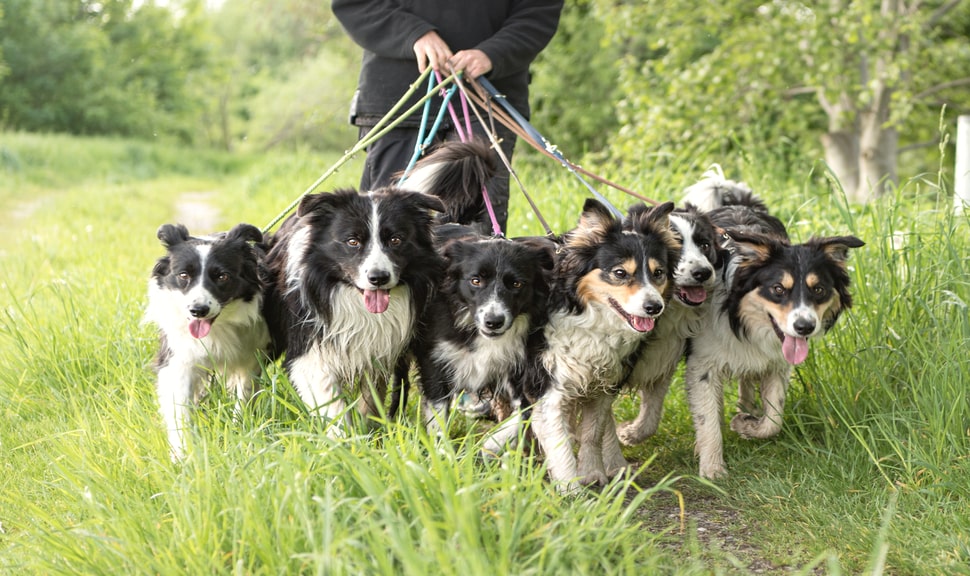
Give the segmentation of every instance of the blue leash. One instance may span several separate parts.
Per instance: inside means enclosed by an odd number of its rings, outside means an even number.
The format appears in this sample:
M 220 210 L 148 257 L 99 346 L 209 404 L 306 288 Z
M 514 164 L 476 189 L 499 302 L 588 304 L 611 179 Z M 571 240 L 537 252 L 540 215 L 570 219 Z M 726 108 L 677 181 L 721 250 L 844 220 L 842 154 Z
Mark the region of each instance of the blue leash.
M 425 101 L 422 113 L 422 118 L 413 154 L 398 183 L 403 184 L 426 148 L 431 144 L 442 122 L 449 103 L 457 89 L 453 84 L 444 95 L 442 103 L 435 120 L 425 136 L 430 111 L 431 99 Z M 431 74 L 428 78 L 428 86 L 427 90 L 430 94 L 436 85 L 435 75 Z
M 502 107 L 534 141 L 538 145 L 542 147 L 551 154 L 593 194 L 595 198 L 604 204 L 618 217 L 622 218 L 624 214 L 611 203 L 581 176 L 554 146 L 550 145 L 549 141 L 526 119 L 508 102 L 506 96 L 498 91 L 491 82 L 482 76 L 476 79 L 484 90 L 495 100 L 499 102 Z

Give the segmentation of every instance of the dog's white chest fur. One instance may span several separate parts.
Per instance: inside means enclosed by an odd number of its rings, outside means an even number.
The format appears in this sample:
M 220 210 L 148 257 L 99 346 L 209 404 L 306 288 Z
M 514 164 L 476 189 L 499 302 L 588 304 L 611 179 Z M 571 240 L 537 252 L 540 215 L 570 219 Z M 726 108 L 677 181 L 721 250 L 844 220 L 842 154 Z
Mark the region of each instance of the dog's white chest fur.
M 547 348 L 542 355 L 542 361 L 545 368 L 552 377 L 554 383 L 567 397 L 588 397 L 594 392 L 603 392 L 616 386 L 624 374 L 624 360 L 636 350 L 644 335 L 634 331 L 613 311 L 602 305 L 593 302 L 580 315 L 562 311 L 551 314 L 546 330 Z
M 340 379 L 349 382 L 362 373 L 390 372 L 410 341 L 415 319 L 414 308 L 409 288 L 405 285 L 399 285 L 391 290 L 387 311 L 376 315 L 366 310 L 359 292 L 353 286 L 341 286 L 336 289 L 333 300 L 332 319 L 328 326 L 320 325 L 320 334 L 308 355 L 315 356 L 314 362 L 319 362 L 321 369 L 340 375 Z
M 478 335 L 474 338 L 470 347 L 460 346 L 451 342 L 443 341 L 437 344 L 432 352 L 435 358 L 448 366 L 453 372 L 455 384 L 459 387 L 476 392 L 483 387 L 508 375 L 513 367 L 524 362 L 526 353 L 524 340 L 529 327 L 529 315 L 521 314 L 514 321 L 511 327 L 501 336 L 494 338 L 488 338 Z

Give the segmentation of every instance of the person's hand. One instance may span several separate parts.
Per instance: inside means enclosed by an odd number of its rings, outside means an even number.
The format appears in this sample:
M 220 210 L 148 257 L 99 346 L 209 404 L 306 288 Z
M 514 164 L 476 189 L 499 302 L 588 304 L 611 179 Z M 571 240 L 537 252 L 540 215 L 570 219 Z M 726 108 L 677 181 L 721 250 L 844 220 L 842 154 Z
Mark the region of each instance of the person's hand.
M 447 71 L 464 72 L 464 75 L 470 79 L 474 79 L 482 75 L 486 74 L 492 70 L 492 63 L 489 57 L 482 51 L 477 49 L 461 50 L 452 56 L 447 63 L 452 68 Z
M 424 73 L 429 66 L 436 71 L 444 71 L 445 64 L 453 54 L 450 48 L 438 34 L 434 31 L 428 31 L 414 43 L 413 50 L 417 59 L 418 69 L 420 73 Z

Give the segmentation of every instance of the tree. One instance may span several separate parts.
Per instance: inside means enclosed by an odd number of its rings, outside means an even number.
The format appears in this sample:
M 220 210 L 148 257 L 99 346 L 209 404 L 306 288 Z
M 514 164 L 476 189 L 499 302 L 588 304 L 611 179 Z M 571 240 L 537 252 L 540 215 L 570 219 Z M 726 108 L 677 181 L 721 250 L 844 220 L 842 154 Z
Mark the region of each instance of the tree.
M 651 148 L 697 146 L 698 141 L 707 142 L 717 154 L 728 154 L 739 144 L 794 149 L 800 154 L 814 154 L 820 144 L 828 163 L 850 197 L 862 201 L 882 193 L 887 183 L 895 181 L 900 150 L 917 144 L 927 133 L 925 126 L 937 127 L 941 101 L 958 109 L 970 105 L 965 65 L 968 47 L 965 27 L 970 18 L 970 3 L 953 0 L 930 2 L 891 0 L 832 0 L 821 2 L 727 0 L 715 5 L 676 0 L 609 4 L 611 41 L 626 47 L 620 67 L 622 98 L 618 111 L 624 124 L 617 152 L 628 152 L 632 145 Z
M 283 145 L 307 145 L 318 148 L 347 149 L 357 135 L 346 120 L 355 84 L 360 51 L 347 36 L 331 13 L 329 3 L 318 0 L 227 0 L 212 17 L 221 56 L 226 63 L 215 83 L 213 93 L 218 95 L 218 101 L 210 101 L 205 118 L 206 125 L 211 127 L 212 142 L 229 149 L 239 146 L 260 150 Z
M 188 143 L 195 139 L 198 102 L 191 85 L 200 78 L 192 73 L 206 68 L 205 32 L 200 19 L 203 10 L 201 0 L 169 1 L 164 7 L 148 1 L 135 8 L 132 0 L 49 0 L 41 3 L 29 0 L 0 0 L 7 19 L 0 45 L 10 70 L 0 94 L 0 116 L 10 128 L 34 131 L 53 131 L 83 134 L 117 134 L 142 137 L 173 136 Z

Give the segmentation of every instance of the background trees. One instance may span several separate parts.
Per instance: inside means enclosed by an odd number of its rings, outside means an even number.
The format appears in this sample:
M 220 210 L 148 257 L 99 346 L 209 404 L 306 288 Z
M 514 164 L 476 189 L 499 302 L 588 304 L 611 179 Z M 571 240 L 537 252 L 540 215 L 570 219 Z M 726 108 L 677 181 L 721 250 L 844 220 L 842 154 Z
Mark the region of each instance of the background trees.
M 700 169 L 715 161 L 728 165 L 753 147 L 771 151 L 778 163 L 800 171 L 823 158 L 850 197 L 861 200 L 880 193 L 903 170 L 910 174 L 937 170 L 940 117 L 948 125 L 970 108 L 970 0 L 829 0 L 815 3 L 793 0 L 726 0 L 716 4 L 679 1 L 574 0 L 567 3 L 558 35 L 534 66 L 534 112 L 536 124 L 566 151 L 631 172 L 692 150 Z M 208 6 L 203 0 L 45 0 L 0 0 L 0 128 L 161 138 L 228 149 L 260 150 L 282 145 L 345 149 L 355 136 L 345 119 L 356 78 L 359 52 L 332 17 L 328 3 L 317 0 L 228 0 Z
M 925 158 L 915 153 L 925 142 L 937 143 L 941 106 L 949 105 L 948 123 L 953 123 L 956 113 L 970 111 L 970 50 L 970 1 L 832 0 L 824 2 L 730 0 L 714 4 L 677 0 L 662 2 L 598 2 L 599 14 L 611 45 L 622 47 L 618 71 L 620 131 L 613 150 L 618 158 L 637 153 L 694 146 L 724 157 L 755 144 L 779 151 L 783 158 L 823 156 L 849 196 L 860 201 L 881 193 L 885 184 L 895 180 L 899 160 L 926 169 Z

